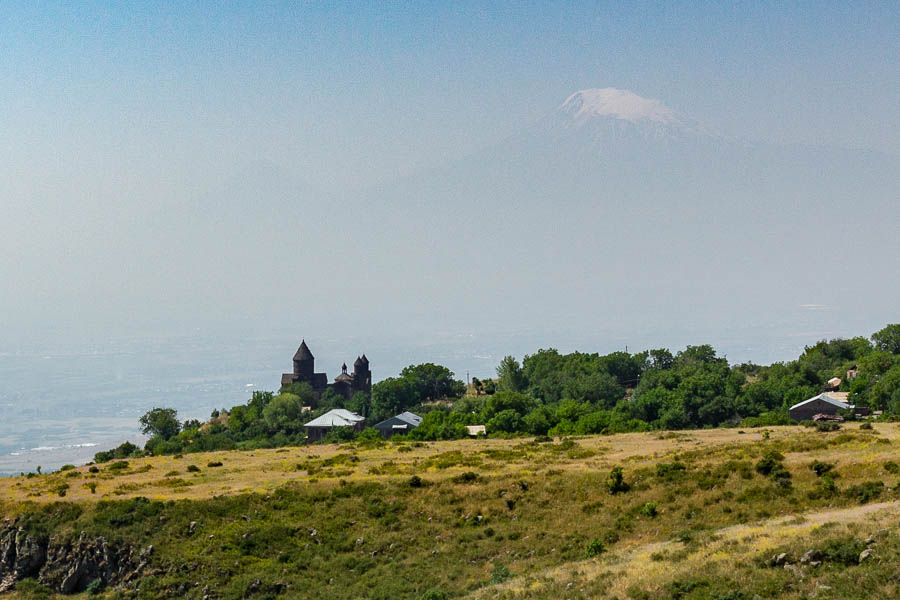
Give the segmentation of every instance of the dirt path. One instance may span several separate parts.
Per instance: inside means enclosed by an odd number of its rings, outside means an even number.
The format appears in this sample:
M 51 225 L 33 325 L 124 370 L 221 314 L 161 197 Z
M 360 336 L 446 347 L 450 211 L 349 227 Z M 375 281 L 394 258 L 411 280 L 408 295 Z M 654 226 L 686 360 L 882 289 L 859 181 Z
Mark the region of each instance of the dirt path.
M 887 517 L 900 518 L 900 501 L 891 501 L 844 508 L 782 516 L 750 524 L 741 524 L 703 533 L 710 540 L 686 556 L 680 556 L 676 562 L 662 558 L 668 553 L 682 552 L 685 547 L 682 543 L 675 541 L 656 542 L 637 546 L 595 559 L 580 561 L 551 568 L 536 574 L 479 590 L 469 596 L 472 600 L 489 598 L 501 591 L 518 592 L 527 598 L 531 594 L 539 595 L 541 585 L 536 579 L 560 583 L 589 580 L 602 574 L 615 580 L 609 594 L 627 598 L 626 590 L 634 583 L 664 579 L 673 572 L 702 572 L 705 565 L 717 560 L 728 560 L 734 563 L 752 558 L 781 545 L 790 539 L 808 534 L 827 523 L 858 524 L 877 520 L 882 521 Z

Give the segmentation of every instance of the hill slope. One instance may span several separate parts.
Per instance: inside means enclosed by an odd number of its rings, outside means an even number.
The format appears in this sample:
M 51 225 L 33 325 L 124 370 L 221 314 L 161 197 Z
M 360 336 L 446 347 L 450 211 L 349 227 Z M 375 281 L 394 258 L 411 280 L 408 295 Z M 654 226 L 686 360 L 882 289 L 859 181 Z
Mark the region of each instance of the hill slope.
M 871 432 L 849 425 L 841 432 L 824 433 L 793 427 L 747 432 L 720 430 L 634 434 L 566 440 L 483 440 L 376 446 L 328 446 L 137 459 L 117 467 L 111 462 L 91 473 L 90 467 L 0 481 L 3 511 L 9 520 L 1 538 L 62 545 L 81 539 L 137 551 L 154 546 L 138 581 L 106 583 L 122 586 L 121 597 L 241 598 L 246 597 L 392 598 L 515 597 L 590 597 L 613 592 L 633 597 L 750 598 L 766 583 L 769 597 L 802 597 L 820 583 L 843 593 L 848 576 L 868 582 L 862 590 L 888 590 L 894 583 L 880 568 L 899 548 L 895 534 L 881 534 L 872 561 L 858 565 L 846 555 L 882 527 L 866 524 L 857 510 L 861 503 L 891 501 L 900 476 L 890 463 L 900 442 L 899 426 L 880 424 Z M 776 548 L 792 554 L 791 563 L 808 547 L 835 554 L 816 567 L 805 564 L 802 583 L 783 568 L 771 569 L 764 564 Z M 847 510 L 830 518 L 863 522 L 858 531 L 835 526 L 809 530 L 816 517 L 784 521 L 789 515 Z M 745 596 L 721 596 L 720 591 L 744 587 L 758 590 Z M 704 576 L 686 574 L 700 560 L 711 564 Z M 621 466 L 623 479 L 610 494 L 610 473 Z M 31 574 L 48 583 L 57 581 L 38 567 Z M 740 570 L 726 568 L 732 557 L 745 560 Z M 5 562 L 0 578 L 16 577 Z M 809 467 L 817 461 L 820 465 L 821 477 Z M 832 540 L 847 547 L 829 550 Z

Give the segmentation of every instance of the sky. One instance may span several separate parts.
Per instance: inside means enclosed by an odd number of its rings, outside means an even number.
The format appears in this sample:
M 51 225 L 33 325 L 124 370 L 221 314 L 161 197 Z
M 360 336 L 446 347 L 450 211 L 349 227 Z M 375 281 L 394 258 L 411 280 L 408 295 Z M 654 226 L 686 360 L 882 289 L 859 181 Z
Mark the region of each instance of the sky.
M 23 337 L 85 329 L 114 333 L 180 328 L 206 314 L 215 323 L 275 329 L 286 316 L 308 310 L 318 332 L 342 321 L 350 331 L 369 321 L 345 314 L 365 310 L 366 302 L 343 302 L 376 287 L 382 306 L 401 305 L 415 311 L 414 294 L 433 299 L 459 282 L 460 271 L 412 266 L 420 284 L 407 288 L 386 276 L 392 264 L 377 263 L 363 286 L 351 272 L 360 255 L 385 256 L 398 250 L 391 235 L 347 239 L 338 223 L 352 218 L 351 201 L 488 149 L 543 118 L 577 89 L 612 86 L 654 98 L 728 136 L 766 143 L 864 149 L 900 158 L 900 6 L 896 3 L 620 3 L 298 3 L 294 2 L 74 3 L 4 2 L 0 8 L 0 315 L 0 330 Z M 278 180 L 270 194 L 288 196 L 304 190 L 298 211 L 329 227 L 302 222 L 310 240 L 280 253 L 275 240 L 265 238 L 279 214 L 259 216 L 268 205 L 246 203 L 246 215 L 218 214 L 215 199 L 264 179 Z M 239 231 L 242 217 L 259 242 L 244 261 L 230 262 L 205 251 Z M 202 210 L 211 226 L 194 245 L 179 243 L 178 222 L 193 210 Z M 423 314 L 439 330 L 451 330 L 472 311 L 453 314 L 456 296 Z M 299 252 L 319 266 L 295 277 L 289 267 Z M 496 277 L 515 281 L 528 264 L 510 262 Z M 411 336 L 421 329 L 382 323 L 378 326 Z M 500 314 L 503 298 L 494 294 L 490 312 Z M 873 308 L 872 321 L 886 316 Z

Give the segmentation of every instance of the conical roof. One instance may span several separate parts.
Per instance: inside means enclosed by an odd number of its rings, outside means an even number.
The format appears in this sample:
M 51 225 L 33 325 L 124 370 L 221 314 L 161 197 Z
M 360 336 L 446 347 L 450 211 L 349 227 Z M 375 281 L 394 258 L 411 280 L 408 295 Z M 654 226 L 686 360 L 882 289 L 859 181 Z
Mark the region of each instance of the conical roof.
M 363 364 L 362 359 L 358 356 L 354 363 L 354 367 L 358 367 L 362 365 Z
M 296 361 L 307 360 L 313 360 L 314 357 L 303 339 L 300 346 L 292 359 Z
M 363 354 L 361 358 L 362 363 L 368 365 L 369 363 L 369 361 L 365 354 Z

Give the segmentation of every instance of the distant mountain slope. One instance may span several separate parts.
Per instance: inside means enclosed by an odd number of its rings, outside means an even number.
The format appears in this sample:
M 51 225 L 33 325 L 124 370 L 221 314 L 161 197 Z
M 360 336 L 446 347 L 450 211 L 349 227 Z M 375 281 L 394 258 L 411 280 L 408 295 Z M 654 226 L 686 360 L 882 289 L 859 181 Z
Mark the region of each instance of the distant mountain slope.
M 493 315 L 498 319 L 522 319 L 529 315 L 563 325 L 575 322 L 601 327 L 614 321 L 661 322 L 690 318 L 727 323 L 736 318 L 773 319 L 773 314 L 815 299 L 850 310 L 885 310 L 884 296 L 897 293 L 897 284 L 882 275 L 893 267 L 900 243 L 886 209 L 895 206 L 900 182 L 897 159 L 870 152 L 748 143 L 715 133 L 660 103 L 625 90 L 604 89 L 577 91 L 539 122 L 497 145 L 450 166 L 370 191 L 357 205 L 373 228 L 360 228 L 373 247 L 390 248 L 373 262 L 400 266 L 411 287 L 456 315 Z M 426 281 L 436 272 L 455 274 L 461 282 L 458 289 L 431 290 Z M 870 291 L 861 298 L 856 286 Z

